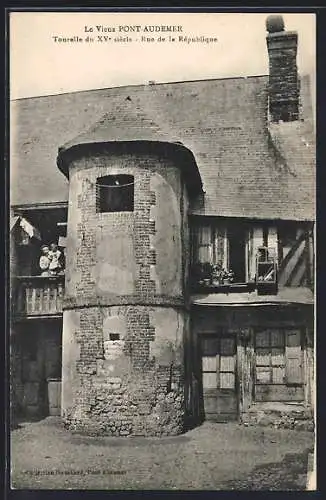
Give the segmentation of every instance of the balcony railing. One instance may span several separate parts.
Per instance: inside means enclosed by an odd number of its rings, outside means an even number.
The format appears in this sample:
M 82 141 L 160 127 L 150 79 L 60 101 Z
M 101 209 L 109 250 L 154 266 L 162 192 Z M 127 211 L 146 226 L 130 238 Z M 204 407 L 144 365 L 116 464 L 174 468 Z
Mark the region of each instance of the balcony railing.
M 45 316 L 62 314 L 62 306 L 64 291 L 64 276 L 53 276 L 49 277 L 37 276 L 30 277 L 23 276 L 19 277 L 16 277 L 13 286 L 14 286 L 13 301 L 13 314 L 21 316 Z

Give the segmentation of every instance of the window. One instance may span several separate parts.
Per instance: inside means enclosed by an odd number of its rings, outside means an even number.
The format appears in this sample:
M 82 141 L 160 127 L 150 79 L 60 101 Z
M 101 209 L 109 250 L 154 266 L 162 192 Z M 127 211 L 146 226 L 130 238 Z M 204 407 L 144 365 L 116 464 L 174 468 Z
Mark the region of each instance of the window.
M 257 262 L 256 277 L 259 284 L 268 282 L 269 283 L 276 283 L 276 260 L 275 249 L 270 248 L 266 247 L 258 247 L 257 252 Z
M 97 179 L 96 188 L 97 203 L 96 204 L 97 212 L 111 212 L 134 211 L 134 177 L 130 175 L 111 175 L 103 177 Z
M 271 331 L 256 332 L 256 384 L 283 384 L 285 380 L 285 343 L 284 332 L 277 330 Z
M 265 275 L 272 265 L 274 272 L 272 281 L 276 283 L 278 244 L 277 231 L 276 226 L 263 223 L 246 222 L 239 220 L 210 220 L 197 218 L 192 227 L 192 260 L 193 264 L 192 275 L 194 285 L 209 286 L 217 286 L 225 284 L 235 284 L 239 285 L 256 282 L 257 260 L 257 255 L 260 247 L 265 246 L 268 250 L 268 256 Z
M 213 282 L 217 280 L 220 284 L 231 283 L 246 283 L 246 231 L 244 226 L 240 225 L 235 225 L 228 227 L 218 224 L 206 224 L 208 225 L 194 226 L 193 231 L 193 247 L 194 281 L 200 284 L 201 279 L 205 280 L 212 278 Z
M 216 388 L 221 389 L 235 389 L 235 338 L 231 337 L 208 337 L 202 339 L 202 366 L 203 388 L 206 389 L 212 389 Z
M 294 398 L 300 397 L 300 393 L 295 392 L 295 387 L 301 386 L 303 381 L 302 372 L 302 360 L 301 331 L 298 329 L 267 329 L 255 332 L 255 374 L 256 400 L 274 400 L 272 398 L 290 400 Z M 280 388 L 273 389 L 273 386 Z

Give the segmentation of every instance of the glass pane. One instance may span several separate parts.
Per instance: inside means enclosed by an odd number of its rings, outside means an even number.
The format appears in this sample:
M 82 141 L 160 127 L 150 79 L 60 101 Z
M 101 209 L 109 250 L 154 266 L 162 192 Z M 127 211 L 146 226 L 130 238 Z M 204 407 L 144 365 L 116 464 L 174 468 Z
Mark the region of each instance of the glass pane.
M 287 342 L 286 343 L 287 347 L 294 347 L 301 346 L 300 330 L 288 330 L 286 333 L 287 338 Z
M 233 338 L 221 338 L 221 345 L 220 354 L 224 356 L 231 356 L 235 354 L 235 339 Z
M 264 383 L 269 384 L 271 381 L 271 373 L 270 369 L 266 369 L 265 367 L 256 367 L 256 379 L 257 383 Z
M 203 338 L 201 341 L 202 350 L 202 354 L 208 356 L 213 356 L 217 354 L 218 352 L 218 339 L 216 338 Z
M 226 258 L 225 252 L 226 248 L 225 241 L 225 229 L 223 228 L 217 228 L 216 226 L 214 233 L 214 254 L 213 256 L 214 264 L 218 264 L 224 267 L 225 263 L 225 256 Z
M 270 345 L 269 340 L 270 336 L 268 331 L 264 331 L 260 332 L 257 332 L 256 335 L 256 346 L 259 347 L 267 347 Z
M 226 371 L 230 372 L 234 372 L 235 368 L 235 361 L 234 356 L 221 356 L 220 359 L 220 372 Z
M 277 251 L 275 247 L 268 247 L 268 256 L 269 260 L 271 260 L 276 259 L 277 255 Z M 271 235 L 269 233 L 269 239 Z
M 198 228 L 198 237 L 199 245 L 210 245 L 211 243 L 212 238 L 211 236 L 212 230 L 210 226 L 203 226 Z
M 203 356 L 202 359 L 202 369 L 203 371 L 216 372 L 217 366 L 216 360 L 216 356 Z
M 256 348 L 256 365 L 270 366 L 270 349 L 268 348 Z
M 235 378 L 234 373 L 220 373 L 220 389 L 234 389 L 235 385 Z
M 272 365 L 285 365 L 285 360 L 284 349 L 280 348 L 272 348 L 272 357 L 271 355 L 272 361 Z
M 284 332 L 280 330 L 271 330 L 270 335 L 271 333 L 271 345 L 277 347 L 285 346 L 284 345 Z
M 211 247 L 209 246 L 199 246 L 198 251 L 198 261 L 202 263 L 211 261 Z
M 212 389 L 217 388 L 217 377 L 216 372 L 214 373 L 204 373 L 202 374 L 203 378 L 203 388 L 206 389 Z
M 272 382 L 275 384 L 281 384 L 285 383 L 285 367 L 273 367 L 272 372 Z

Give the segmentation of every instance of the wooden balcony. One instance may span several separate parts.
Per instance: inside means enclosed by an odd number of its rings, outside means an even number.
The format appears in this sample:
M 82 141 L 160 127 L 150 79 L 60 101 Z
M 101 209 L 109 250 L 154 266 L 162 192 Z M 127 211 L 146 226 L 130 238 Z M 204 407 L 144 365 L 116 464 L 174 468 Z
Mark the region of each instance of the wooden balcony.
M 60 276 L 53 276 L 49 277 L 37 276 L 27 276 L 15 277 L 13 285 L 13 300 L 12 307 L 14 317 L 37 317 L 58 316 L 62 315 L 62 306 L 64 291 L 64 275 Z

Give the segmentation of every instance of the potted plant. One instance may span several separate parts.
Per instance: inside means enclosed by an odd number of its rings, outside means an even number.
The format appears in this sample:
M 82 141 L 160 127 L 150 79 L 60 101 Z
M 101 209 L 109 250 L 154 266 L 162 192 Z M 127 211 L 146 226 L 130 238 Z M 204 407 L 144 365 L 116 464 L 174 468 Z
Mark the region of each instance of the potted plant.
M 204 262 L 203 265 L 202 269 L 203 273 L 202 275 L 203 283 L 205 286 L 209 286 L 211 284 L 212 274 L 212 265 L 208 262 Z
M 229 284 L 233 282 L 234 278 L 234 273 L 231 269 L 229 270 L 224 269 L 222 270 L 223 276 L 223 283 L 225 284 Z

